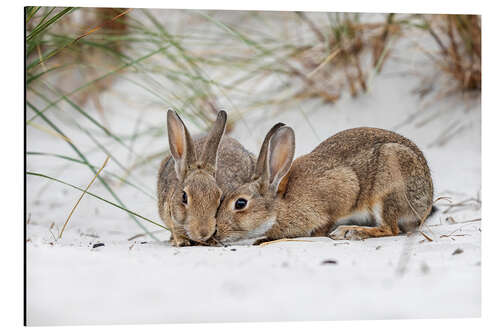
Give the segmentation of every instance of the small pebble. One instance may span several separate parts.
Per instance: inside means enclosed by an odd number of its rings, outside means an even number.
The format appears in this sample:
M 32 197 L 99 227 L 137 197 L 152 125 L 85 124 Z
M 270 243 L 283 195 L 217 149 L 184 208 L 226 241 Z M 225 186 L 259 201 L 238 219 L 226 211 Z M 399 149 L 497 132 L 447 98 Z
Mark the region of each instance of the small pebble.
M 105 244 L 104 243 L 97 243 L 95 244 L 91 247 L 96 248 L 103 246 L 105 246 Z
M 237 251 L 237 249 L 233 248 L 231 248 L 230 251 Z
M 452 255 L 456 255 L 460 254 L 464 252 L 462 249 L 458 248 L 452 253 Z
M 337 261 L 332 259 L 326 259 L 328 260 L 323 260 L 321 264 L 324 265 L 331 264 L 336 265 L 337 263 Z
M 378 246 L 377 245 L 375 249 L 378 250 L 383 246 L 379 245 Z

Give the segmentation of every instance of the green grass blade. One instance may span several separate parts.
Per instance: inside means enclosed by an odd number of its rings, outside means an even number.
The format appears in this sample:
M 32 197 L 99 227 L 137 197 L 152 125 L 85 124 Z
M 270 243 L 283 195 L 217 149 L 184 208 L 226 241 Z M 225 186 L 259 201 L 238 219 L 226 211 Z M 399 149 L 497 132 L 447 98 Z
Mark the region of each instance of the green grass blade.
M 49 73 L 54 71 L 76 65 L 74 64 L 67 64 L 63 65 L 56 65 L 44 71 L 34 74 L 26 73 L 27 75 L 26 86 L 29 86 L 32 82 Z
M 40 9 L 41 7 L 39 6 L 37 7 L 27 7 L 26 10 L 26 23 L 28 23 L 32 18 Z
M 71 12 L 76 8 L 73 7 L 69 7 L 64 9 L 46 21 L 42 20 L 42 22 L 34 28 L 32 32 L 26 37 L 26 41 L 28 42 L 32 40 L 39 35 L 49 27 L 60 19 L 65 15 L 70 13 Z M 51 12 L 49 12 L 48 16 Z
M 242 41 L 249 46 L 258 50 L 264 53 L 268 51 L 264 48 L 258 43 L 252 40 L 241 33 L 231 28 L 219 20 L 216 19 L 200 11 L 196 11 L 200 14 L 199 15 L 205 18 L 229 33 Z
M 111 177 L 132 187 L 145 195 L 150 198 L 156 201 L 157 200 L 156 196 L 155 196 L 143 189 L 139 186 L 114 173 L 110 171 L 104 170 L 103 174 L 109 175 Z M 46 156 L 53 157 L 84 165 L 88 165 L 87 162 L 68 156 L 60 154 L 40 152 L 35 152 L 29 151 L 25 154 L 32 156 Z M 90 165 L 94 168 L 98 168 L 96 165 Z
M 159 223 L 153 221 L 141 215 L 122 206 L 110 201 L 95 194 L 88 191 L 85 193 L 109 204 L 126 212 L 129 214 L 142 219 L 147 222 L 164 229 L 169 230 L 167 227 Z M 84 190 L 76 186 L 63 181 L 53 177 L 40 173 L 27 171 L 26 173 L 27 175 L 36 176 L 48 179 L 58 183 L 63 184 L 79 191 L 84 192 Z

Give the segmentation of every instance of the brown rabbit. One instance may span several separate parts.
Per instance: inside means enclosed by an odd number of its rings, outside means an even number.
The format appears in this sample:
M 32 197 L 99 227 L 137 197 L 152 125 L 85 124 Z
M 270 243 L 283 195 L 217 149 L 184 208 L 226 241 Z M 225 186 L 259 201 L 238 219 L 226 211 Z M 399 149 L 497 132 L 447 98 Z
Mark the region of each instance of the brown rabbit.
M 429 168 L 423 155 L 416 145 L 406 138 L 393 132 L 375 128 L 358 128 L 342 131 L 324 141 L 310 153 L 293 161 L 295 142 L 293 129 L 285 126 L 275 126 L 268 134 L 262 146 L 252 181 L 227 194 L 217 212 L 217 231 L 214 237 L 222 242 L 248 238 L 263 237 L 267 240 L 295 237 L 314 236 L 329 236 L 334 239 L 360 239 L 396 235 L 410 225 L 415 227 L 430 214 L 433 202 L 433 185 Z
M 167 116 L 167 123 L 169 142 L 171 155 L 166 157 L 162 162 L 159 171 L 157 186 L 159 215 L 172 232 L 171 243 L 176 246 L 191 245 L 191 241 L 203 243 L 214 234 L 216 223 L 215 216 L 223 194 L 249 181 L 253 173 L 255 161 L 253 156 L 236 140 L 223 135 L 225 130 L 227 115 L 225 111 L 220 111 L 213 127 L 208 134 L 193 139 L 179 116 L 169 109 Z

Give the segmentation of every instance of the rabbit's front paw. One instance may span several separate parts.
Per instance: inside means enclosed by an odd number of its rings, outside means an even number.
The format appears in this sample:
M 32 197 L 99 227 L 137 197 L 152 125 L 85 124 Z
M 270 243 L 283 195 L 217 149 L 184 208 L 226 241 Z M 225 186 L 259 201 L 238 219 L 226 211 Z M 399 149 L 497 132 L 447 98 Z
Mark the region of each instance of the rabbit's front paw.
M 363 232 L 360 232 L 356 227 L 348 226 L 340 226 L 330 233 L 329 237 L 334 240 L 361 240 L 365 238 L 367 238 L 366 237 Z
M 177 238 L 172 237 L 170 241 L 171 245 L 178 247 L 189 246 L 191 245 L 191 241 L 188 239 L 180 237 L 175 237 Z

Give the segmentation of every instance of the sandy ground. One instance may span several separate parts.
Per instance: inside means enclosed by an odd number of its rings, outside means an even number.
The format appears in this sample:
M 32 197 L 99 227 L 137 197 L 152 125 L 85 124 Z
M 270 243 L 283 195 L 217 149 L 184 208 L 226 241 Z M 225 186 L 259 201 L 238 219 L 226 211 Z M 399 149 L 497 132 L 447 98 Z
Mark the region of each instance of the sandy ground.
M 480 104 L 463 102 L 459 97 L 425 104 L 412 92 L 419 80 L 414 77 L 388 73 L 374 78 L 369 92 L 357 99 L 345 98 L 333 106 L 307 100 L 300 104 L 308 119 L 296 108 L 249 115 L 236 125 L 232 134 L 255 153 L 266 131 L 277 121 L 282 121 L 295 128 L 297 144 L 296 156 L 306 153 L 327 137 L 343 129 L 359 126 L 373 126 L 396 130 L 416 142 L 424 151 L 432 171 L 437 196 L 448 196 L 454 204 L 465 203 L 449 209 L 446 201 L 438 202 L 439 211 L 427 221 L 425 232 L 433 241 L 426 240 L 421 234 L 409 239 L 406 235 L 359 241 L 335 241 L 325 238 L 311 238 L 262 246 L 234 245 L 225 248 L 203 247 L 174 248 L 163 242 L 169 238 L 168 232 L 156 232 L 161 244 L 143 236 L 128 240 L 142 231 L 125 213 L 88 196 L 82 200 L 61 240 L 55 240 L 59 231 L 80 193 L 63 186 L 32 176 L 28 177 L 27 203 L 29 218 L 27 229 L 27 310 L 29 325 L 238 321 L 368 319 L 476 317 L 481 315 L 481 224 L 480 195 L 481 187 Z M 136 123 L 138 110 L 144 110 L 142 126 L 165 122 L 164 108 L 149 105 L 146 98 L 125 83 L 117 82 L 112 91 L 101 96 L 113 130 L 124 133 Z M 93 177 L 88 168 L 52 158 L 32 156 L 28 160 L 28 171 L 42 171 L 82 187 Z M 128 207 L 158 222 L 155 200 L 125 185 L 115 183 L 114 188 Z M 71 155 L 66 143 L 30 127 L 28 131 L 28 151 L 56 152 Z M 155 194 L 157 161 L 134 172 L 130 178 Z M 135 154 L 141 157 L 167 147 L 166 132 L 162 137 L 153 139 L 141 138 L 135 144 Z M 97 181 L 90 190 L 111 200 L 109 195 Z M 116 149 L 115 155 L 122 161 L 133 161 L 133 157 Z M 457 129 L 456 134 L 445 140 L 438 139 L 448 128 Z M 101 165 L 105 155 L 94 152 L 91 163 Z M 111 161 L 105 170 L 121 173 L 115 162 Z M 134 98 L 116 99 L 116 92 L 133 94 Z M 75 142 L 82 142 L 81 132 L 69 133 Z M 160 229 L 146 225 L 152 232 Z M 226 107 L 230 114 L 236 111 Z M 94 248 L 99 242 L 105 245 Z

